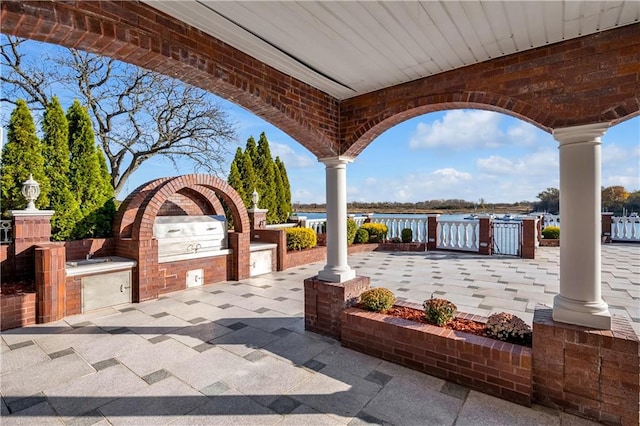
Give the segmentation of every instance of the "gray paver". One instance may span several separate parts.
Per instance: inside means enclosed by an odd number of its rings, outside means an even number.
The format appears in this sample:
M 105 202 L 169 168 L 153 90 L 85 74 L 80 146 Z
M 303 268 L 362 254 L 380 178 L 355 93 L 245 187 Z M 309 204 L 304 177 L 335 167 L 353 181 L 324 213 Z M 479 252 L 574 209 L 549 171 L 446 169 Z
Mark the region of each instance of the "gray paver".
M 314 424 L 449 424 L 453 416 L 458 424 L 559 424 L 584 425 L 593 423 L 552 409 L 527 408 L 496 399 L 412 370 L 346 349 L 334 340 L 304 330 L 302 281 L 323 268 L 321 262 L 259 277 L 170 293 L 159 300 L 119 306 L 69 317 L 62 321 L 2 332 L 0 372 L 2 384 L 2 424 L 80 424 L 135 423 L 281 425 Z M 350 264 L 372 278 L 372 286 L 386 286 L 419 305 L 434 292 L 457 303 L 460 310 L 485 316 L 494 311 L 511 311 L 530 323 L 536 303 L 551 305 L 558 291 L 559 249 L 545 247 L 534 260 L 490 257 L 456 253 L 363 253 L 349 257 Z M 603 247 L 602 293 L 613 314 L 640 321 L 640 284 L 640 247 L 614 244 Z M 13 408 L 25 407 L 21 412 L 9 414 L 5 401 Z M 67 354 L 51 361 L 46 354 Z M 640 322 L 633 322 L 636 332 L 640 331 Z M 228 303 L 227 310 L 216 307 Z M 108 412 L 108 420 L 99 410 Z M 188 323 L 197 317 L 198 324 Z

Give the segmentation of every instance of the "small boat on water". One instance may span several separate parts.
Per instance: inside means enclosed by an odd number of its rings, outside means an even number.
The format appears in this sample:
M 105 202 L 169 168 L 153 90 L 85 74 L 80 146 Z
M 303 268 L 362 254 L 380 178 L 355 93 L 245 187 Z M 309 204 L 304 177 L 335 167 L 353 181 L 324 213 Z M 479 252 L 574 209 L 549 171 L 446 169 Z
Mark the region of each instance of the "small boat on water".
M 478 219 L 478 215 L 476 214 L 472 214 L 463 218 L 466 220 L 474 220 Z

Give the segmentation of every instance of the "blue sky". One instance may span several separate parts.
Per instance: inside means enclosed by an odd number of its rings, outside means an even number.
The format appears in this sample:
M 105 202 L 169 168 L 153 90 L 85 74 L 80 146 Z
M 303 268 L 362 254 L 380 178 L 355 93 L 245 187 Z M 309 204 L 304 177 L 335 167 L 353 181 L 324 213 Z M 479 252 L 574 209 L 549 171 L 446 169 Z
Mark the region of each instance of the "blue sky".
M 514 202 L 524 200 L 535 201 L 537 194 L 548 187 L 559 187 L 559 164 L 557 143 L 551 135 L 523 121 L 504 114 L 478 110 L 448 110 L 424 115 L 406 121 L 391 128 L 377 138 L 347 167 L 348 201 L 415 201 L 458 198 L 473 201 L 483 198 L 487 202 Z M 252 134 L 256 139 L 263 130 L 269 139 L 272 155 L 278 155 L 285 163 L 291 184 L 293 202 L 325 202 L 325 180 L 324 166 L 305 148 L 282 131 L 242 108 L 225 101 L 230 114 L 239 124 L 238 132 L 241 147 Z M 622 185 L 629 190 L 640 190 L 640 117 L 635 117 L 609 129 L 602 139 L 602 182 L 603 186 Z M 160 160 L 139 170 L 132 179 L 130 190 L 149 179 L 175 173 L 173 166 Z
M 414 202 L 433 199 L 462 199 L 477 202 L 481 197 L 487 202 L 535 201 L 538 193 L 549 187 L 559 187 L 558 145 L 551 135 L 523 121 L 500 113 L 478 110 L 448 110 L 416 117 L 394 126 L 375 139 L 347 168 L 348 201 L 383 201 Z M 251 113 L 225 100 L 220 101 L 238 125 L 238 145 L 243 147 L 248 137 L 252 135 L 257 139 L 261 131 L 266 133 L 274 156 L 278 155 L 285 163 L 292 190 L 292 201 L 304 203 L 323 203 L 325 199 L 325 176 L 324 167 L 313 154 L 282 131 Z M 640 117 L 635 117 L 609 129 L 602 139 L 602 186 L 622 185 L 629 191 L 640 189 Z M 133 175 L 118 198 L 122 199 L 139 185 L 155 178 L 195 172 L 190 164 L 181 161 L 178 171 L 168 160 L 153 158 L 141 166 Z M 29 51 L 37 58 L 44 54 L 55 54 L 59 47 L 42 43 L 29 42 Z M 13 105 L 1 105 L 2 125 L 6 125 Z M 68 108 L 72 101 L 59 94 L 64 108 Z M 227 169 L 237 146 L 232 145 Z

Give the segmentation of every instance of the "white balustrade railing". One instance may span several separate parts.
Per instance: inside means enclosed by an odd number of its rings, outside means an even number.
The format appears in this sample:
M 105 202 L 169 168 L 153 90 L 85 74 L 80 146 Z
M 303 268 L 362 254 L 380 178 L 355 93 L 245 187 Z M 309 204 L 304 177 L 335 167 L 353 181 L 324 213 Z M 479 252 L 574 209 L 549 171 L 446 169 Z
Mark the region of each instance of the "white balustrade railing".
M 302 226 L 305 227 L 310 228 L 316 232 L 316 234 L 322 234 L 326 233 L 326 222 L 327 222 L 326 218 L 322 218 L 324 219 L 307 219 L 303 221 Z
M 388 229 L 387 237 L 388 239 L 397 238 L 401 238 L 401 233 L 403 229 L 408 228 L 412 230 L 413 242 L 423 243 L 427 242 L 427 218 L 400 218 L 389 216 L 375 216 L 370 221 L 374 223 L 380 223 L 386 225 Z
M 479 220 L 463 220 L 461 221 L 438 221 L 437 226 L 437 238 L 436 245 L 438 249 L 445 249 L 479 252 Z
M 0 243 L 10 243 L 13 241 L 12 230 L 12 220 L 0 220 Z
M 615 241 L 627 241 L 640 242 L 640 217 L 612 217 L 611 232 L 611 239 Z
M 548 226 L 554 226 L 559 227 L 560 225 L 560 216 L 558 215 L 545 214 L 543 217 L 543 222 L 542 227 L 544 228 Z

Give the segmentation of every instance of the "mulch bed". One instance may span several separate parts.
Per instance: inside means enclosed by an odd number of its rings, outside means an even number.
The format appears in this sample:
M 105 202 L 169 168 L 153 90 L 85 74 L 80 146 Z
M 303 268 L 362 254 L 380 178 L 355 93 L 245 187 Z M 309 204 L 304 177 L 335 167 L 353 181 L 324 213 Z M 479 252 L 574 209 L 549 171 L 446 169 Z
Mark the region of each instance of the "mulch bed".
M 29 293 L 35 293 L 36 290 L 34 282 L 24 281 L 14 282 L 2 283 L 0 286 L 0 295 L 9 295 Z
M 493 339 L 493 337 L 488 335 L 486 331 L 486 326 L 484 323 L 467 319 L 455 318 L 443 327 L 444 328 L 476 335 Z M 394 306 L 385 312 L 384 314 L 394 317 L 402 318 L 416 322 L 433 325 L 426 320 L 423 310 L 407 307 L 394 305 Z M 530 340 L 518 340 L 509 340 L 510 343 L 531 347 L 532 345 Z M 360 305 L 356 307 L 363 309 Z

